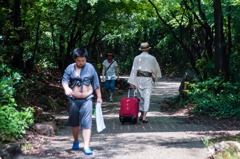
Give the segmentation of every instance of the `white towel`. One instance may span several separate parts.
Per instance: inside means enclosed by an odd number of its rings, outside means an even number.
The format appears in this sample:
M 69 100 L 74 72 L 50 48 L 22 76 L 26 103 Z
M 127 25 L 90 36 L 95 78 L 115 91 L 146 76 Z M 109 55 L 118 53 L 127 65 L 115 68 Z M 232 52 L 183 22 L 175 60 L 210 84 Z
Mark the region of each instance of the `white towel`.
M 101 107 L 100 103 L 98 103 L 95 105 L 96 113 L 96 122 L 97 132 L 99 133 L 105 129 L 106 127 L 104 121 Z

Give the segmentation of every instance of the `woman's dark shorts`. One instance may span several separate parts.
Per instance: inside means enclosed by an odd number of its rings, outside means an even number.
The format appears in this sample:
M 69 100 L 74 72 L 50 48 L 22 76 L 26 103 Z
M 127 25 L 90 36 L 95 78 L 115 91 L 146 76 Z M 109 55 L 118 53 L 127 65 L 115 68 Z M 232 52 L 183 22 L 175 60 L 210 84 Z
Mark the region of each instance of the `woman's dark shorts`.
M 69 113 L 68 126 L 75 127 L 80 126 L 80 129 L 91 129 L 92 127 L 92 108 L 93 110 L 92 102 L 93 104 L 92 99 L 94 96 L 95 95 L 91 95 L 84 99 L 83 99 L 71 97 L 67 98 L 70 100 L 68 101 L 69 107 Z

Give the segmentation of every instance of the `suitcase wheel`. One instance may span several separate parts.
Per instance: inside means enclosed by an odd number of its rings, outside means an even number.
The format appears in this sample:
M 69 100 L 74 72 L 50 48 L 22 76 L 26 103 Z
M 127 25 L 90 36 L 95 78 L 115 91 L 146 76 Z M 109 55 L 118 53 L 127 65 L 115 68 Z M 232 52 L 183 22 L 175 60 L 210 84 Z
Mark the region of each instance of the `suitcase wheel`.
M 137 122 L 136 117 L 133 122 L 133 124 L 136 124 Z
M 120 116 L 119 119 L 122 124 L 124 124 L 126 122 L 122 119 L 124 118 Z

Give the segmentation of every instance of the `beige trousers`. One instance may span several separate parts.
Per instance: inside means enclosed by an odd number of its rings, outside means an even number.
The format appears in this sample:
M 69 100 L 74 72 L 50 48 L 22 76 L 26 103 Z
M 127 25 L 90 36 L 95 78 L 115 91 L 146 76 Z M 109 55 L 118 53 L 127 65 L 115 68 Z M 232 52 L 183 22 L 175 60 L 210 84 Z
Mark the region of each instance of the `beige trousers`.
M 137 83 L 138 81 L 137 90 L 137 96 L 140 100 L 139 105 L 139 111 L 148 111 L 149 109 L 151 94 L 153 87 L 153 81 L 151 77 L 137 77 Z

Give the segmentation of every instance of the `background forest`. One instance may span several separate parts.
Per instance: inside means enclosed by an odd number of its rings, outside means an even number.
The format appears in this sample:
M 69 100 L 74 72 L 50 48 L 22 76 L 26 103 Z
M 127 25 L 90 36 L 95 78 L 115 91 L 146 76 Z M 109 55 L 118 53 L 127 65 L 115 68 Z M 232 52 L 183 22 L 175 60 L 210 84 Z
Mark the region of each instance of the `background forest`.
M 0 73 L 0 134 L 4 134 L 6 138 L 17 137 L 25 132 L 27 125 L 33 122 L 33 109 L 30 105 L 23 107 L 17 99 L 21 95 L 27 97 L 32 88 L 32 85 L 43 77 L 30 74 L 34 70 L 44 75 L 44 68 L 53 68 L 63 72 L 67 65 L 73 62 L 72 53 L 74 48 L 83 47 L 87 49 L 90 57 L 87 62 L 91 62 L 100 74 L 101 64 L 108 50 L 112 50 L 123 74 L 130 74 L 133 58 L 140 53 L 138 49 L 141 42 L 147 41 L 151 46 L 150 54 L 156 57 L 160 65 L 163 75 L 182 76 L 187 71 L 186 77 L 193 76 L 192 82 L 187 84 L 191 87 L 187 92 L 188 97 L 187 101 L 180 100 L 179 102 L 196 104 L 191 112 L 220 118 L 235 117 L 240 118 L 240 95 L 239 91 L 240 69 L 240 35 L 239 31 L 240 23 L 240 0 L 234 0 L 128 0 L 5 0 L 0 0 Z

